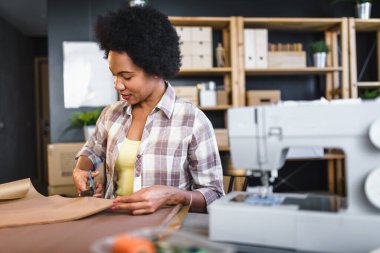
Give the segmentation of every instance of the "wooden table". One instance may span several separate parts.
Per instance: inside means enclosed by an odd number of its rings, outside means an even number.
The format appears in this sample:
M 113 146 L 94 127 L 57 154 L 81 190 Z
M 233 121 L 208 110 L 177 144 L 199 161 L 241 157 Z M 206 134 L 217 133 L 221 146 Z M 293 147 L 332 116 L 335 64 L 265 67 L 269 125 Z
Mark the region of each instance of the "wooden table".
M 90 245 L 98 239 L 117 234 L 130 231 L 148 226 L 157 226 L 163 223 L 174 208 L 164 208 L 151 215 L 132 216 L 121 213 L 106 211 L 100 213 L 84 219 L 73 221 L 41 225 L 34 225 L 10 228 L 4 228 L 0 229 L 0 252 L 4 253 L 7 252 L 11 253 L 24 252 L 36 252 L 41 253 L 45 252 L 66 253 L 76 252 L 74 253 L 90 252 Z

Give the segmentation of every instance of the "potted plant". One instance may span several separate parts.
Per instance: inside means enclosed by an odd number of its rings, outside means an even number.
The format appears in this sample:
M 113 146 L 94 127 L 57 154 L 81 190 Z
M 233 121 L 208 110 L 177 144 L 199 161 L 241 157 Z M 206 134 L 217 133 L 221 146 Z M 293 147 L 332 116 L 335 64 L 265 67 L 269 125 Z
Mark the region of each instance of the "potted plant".
M 320 41 L 313 42 L 309 48 L 309 53 L 313 55 L 313 63 L 315 67 L 323 68 L 326 66 L 326 62 L 327 54 L 330 50 L 328 46 L 324 40 L 320 40 Z
M 334 0 L 333 3 L 346 2 L 350 2 L 356 4 L 356 14 L 358 18 L 363 19 L 369 19 L 370 17 L 372 2 L 374 0 Z
M 84 112 L 74 112 L 70 118 L 70 125 L 64 130 L 64 134 L 65 133 L 70 130 L 79 128 L 83 128 L 84 135 L 86 142 L 92 134 L 93 134 L 97 120 L 98 119 L 101 112 L 101 109 L 97 109 L 95 110 Z
M 377 89 L 365 89 L 361 97 L 363 99 L 375 99 L 380 96 L 380 88 L 375 88 Z

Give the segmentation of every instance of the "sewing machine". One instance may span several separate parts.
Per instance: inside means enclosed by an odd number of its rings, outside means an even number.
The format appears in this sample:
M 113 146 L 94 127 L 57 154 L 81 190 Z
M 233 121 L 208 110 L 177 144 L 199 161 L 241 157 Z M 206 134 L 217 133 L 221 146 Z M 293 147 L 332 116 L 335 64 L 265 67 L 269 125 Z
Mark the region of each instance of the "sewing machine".
M 211 240 L 267 246 L 315 252 L 367 252 L 380 247 L 380 102 L 348 102 L 337 101 L 321 103 L 304 102 L 290 105 L 233 108 L 228 111 L 228 123 L 230 147 L 233 167 L 261 172 L 263 184 L 262 190 L 255 194 L 247 192 L 233 192 L 217 200 L 209 207 L 210 219 L 210 228 L 209 235 Z M 313 147 L 338 148 L 344 151 L 345 156 L 347 197 L 343 199 L 326 195 L 270 193 L 268 180 L 284 165 L 287 151 L 290 147 Z

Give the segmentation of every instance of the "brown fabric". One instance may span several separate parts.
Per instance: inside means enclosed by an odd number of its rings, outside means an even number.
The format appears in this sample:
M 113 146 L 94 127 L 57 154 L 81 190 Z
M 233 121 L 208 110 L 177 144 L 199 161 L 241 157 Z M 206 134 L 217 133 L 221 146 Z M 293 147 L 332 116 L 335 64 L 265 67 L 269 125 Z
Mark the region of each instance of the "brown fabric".
M 39 194 L 35 189 L 32 184 L 29 178 L 25 179 L 2 184 L 0 184 L 0 204 L 8 203 L 10 201 L 8 200 L 25 199 L 31 199 L 39 197 L 43 197 L 43 195 Z
M 27 200 L 18 201 L 13 203 L 4 204 L 0 206 L 0 227 L 9 227 L 36 224 L 40 224 L 56 222 L 60 222 L 79 219 L 84 217 L 89 216 L 109 208 L 113 205 L 112 200 L 89 197 L 77 198 L 66 198 L 56 195 L 55 196 L 43 197 Z
M 105 237 L 122 233 L 149 226 L 159 226 L 166 218 L 172 212 L 173 208 L 165 208 L 159 210 L 153 214 L 140 216 L 133 216 L 123 213 L 115 213 L 108 211 L 103 212 L 87 218 L 79 220 L 60 223 L 9 228 L 4 228 L 0 229 L 0 252 L 8 253 L 27 252 L 52 252 L 56 253 L 65 252 L 90 252 L 90 246 L 97 240 Z

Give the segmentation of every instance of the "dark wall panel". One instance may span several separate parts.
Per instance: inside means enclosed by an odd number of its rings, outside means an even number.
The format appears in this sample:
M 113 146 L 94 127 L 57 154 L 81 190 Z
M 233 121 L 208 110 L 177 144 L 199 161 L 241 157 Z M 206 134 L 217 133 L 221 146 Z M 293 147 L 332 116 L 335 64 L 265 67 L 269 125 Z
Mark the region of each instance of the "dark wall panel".
M 18 31 L 2 19 L 0 17 L 0 52 L 1 56 L 0 61 L 0 144 L 0 183 L 6 182 L 28 177 L 33 178 L 36 176 L 35 163 L 35 144 L 34 109 L 34 88 L 33 69 L 32 50 L 28 38 L 25 37 Z

